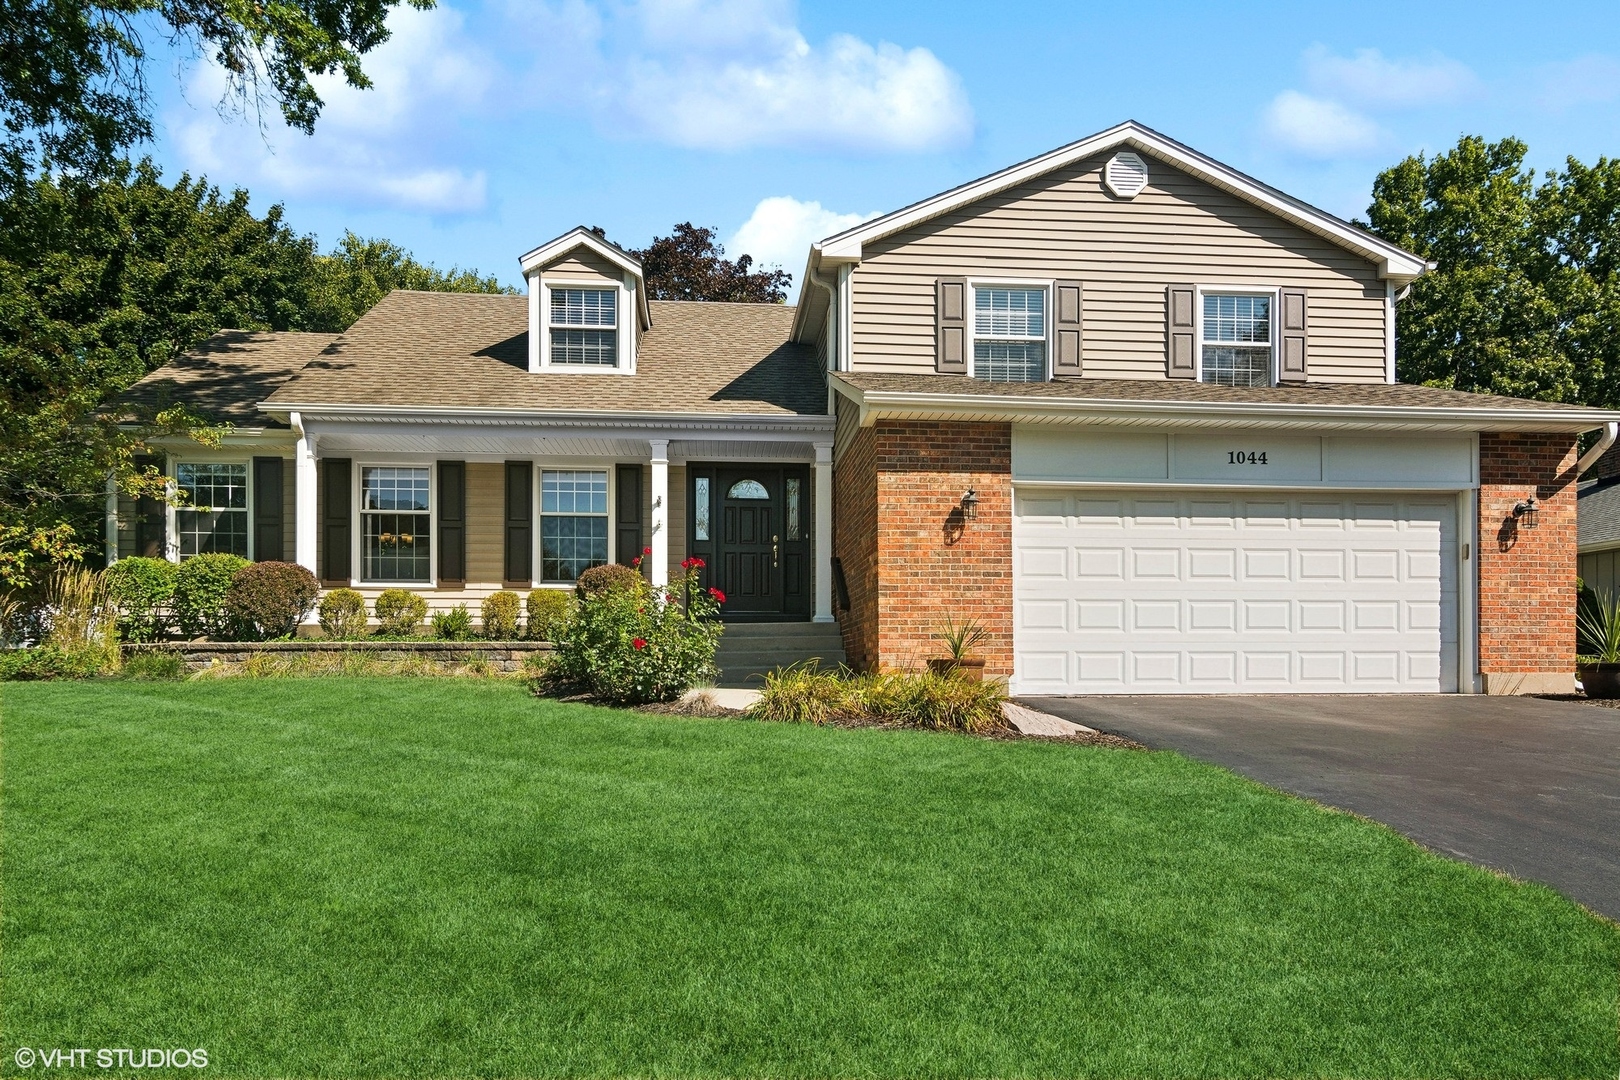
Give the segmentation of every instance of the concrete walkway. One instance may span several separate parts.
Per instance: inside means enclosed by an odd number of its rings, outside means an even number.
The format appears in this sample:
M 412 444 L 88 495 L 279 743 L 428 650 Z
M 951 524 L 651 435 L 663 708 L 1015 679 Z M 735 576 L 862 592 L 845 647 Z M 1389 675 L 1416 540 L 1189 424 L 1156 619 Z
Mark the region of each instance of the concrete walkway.
M 1620 919 L 1620 710 L 1527 697 L 1351 696 L 1028 698 L 1024 704 L 1087 726 L 1224 766 L 1257 781 L 1381 821 L 1434 850 L 1551 886 L 1609 918 Z

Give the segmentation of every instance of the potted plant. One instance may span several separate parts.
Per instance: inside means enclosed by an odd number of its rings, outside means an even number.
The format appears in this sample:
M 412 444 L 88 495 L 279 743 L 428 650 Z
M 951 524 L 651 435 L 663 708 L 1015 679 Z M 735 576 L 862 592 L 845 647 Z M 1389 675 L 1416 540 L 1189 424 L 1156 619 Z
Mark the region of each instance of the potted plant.
M 973 655 L 973 650 L 985 640 L 987 633 L 977 620 L 968 619 L 959 623 L 948 614 L 945 623 L 934 637 L 945 645 L 947 656 L 931 658 L 927 661 L 930 670 L 939 675 L 956 675 L 975 681 L 982 681 L 986 660 L 982 655 Z
M 1589 592 L 1582 596 L 1577 605 L 1577 626 L 1580 654 L 1577 664 L 1577 674 L 1586 695 L 1593 698 L 1620 698 L 1620 597 L 1613 591 Z

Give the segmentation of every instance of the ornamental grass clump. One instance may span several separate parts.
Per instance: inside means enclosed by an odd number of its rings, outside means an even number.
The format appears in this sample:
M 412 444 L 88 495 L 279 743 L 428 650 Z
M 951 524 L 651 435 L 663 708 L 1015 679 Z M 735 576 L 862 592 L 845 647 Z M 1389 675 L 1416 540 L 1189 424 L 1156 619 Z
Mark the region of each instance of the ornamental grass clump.
M 493 593 L 484 599 L 481 606 L 481 613 L 484 636 L 496 641 L 513 641 L 519 637 L 519 623 L 522 601 L 516 592 L 503 590 Z
M 0 681 L 84 678 L 115 672 L 120 666 L 116 610 L 111 603 L 103 575 L 79 566 L 66 566 L 52 574 L 46 585 L 42 614 L 45 627 L 43 642 L 37 646 L 0 653 Z
M 821 724 L 840 719 L 854 718 L 863 714 L 857 691 L 858 682 L 841 672 L 822 670 L 814 660 L 765 673 L 760 699 L 749 712 L 758 719 L 783 722 Z
M 526 606 L 528 620 L 527 635 L 532 640 L 555 642 L 565 632 L 574 615 L 576 605 L 574 597 L 569 593 L 559 589 L 534 589 L 527 595 Z
M 276 561 L 263 561 L 249 564 L 234 574 L 225 594 L 225 607 L 239 635 L 245 639 L 268 640 L 291 637 L 314 607 L 319 588 L 314 573 L 300 564 Z
M 325 637 L 334 640 L 353 640 L 365 636 L 367 629 L 367 617 L 363 595 L 357 591 L 346 587 L 331 590 L 320 602 L 318 608 L 318 620 Z
M 430 620 L 434 635 L 438 639 L 448 641 L 463 641 L 471 639 L 474 635 L 473 618 L 467 605 L 463 603 L 451 609 L 434 612 Z
M 408 638 L 416 636 L 427 613 L 427 602 L 421 597 L 405 589 L 387 589 L 380 594 L 374 606 L 374 613 L 379 623 L 378 636 L 393 638 Z
M 187 636 L 203 635 L 216 640 L 230 640 L 234 635 L 233 619 L 226 606 L 226 596 L 235 574 L 251 564 L 247 559 L 228 553 L 207 553 L 186 558 L 176 571 L 173 607 L 180 631 Z
M 1584 592 L 1577 602 L 1577 627 L 1578 651 L 1582 658 L 1594 663 L 1609 664 L 1620 663 L 1620 595 L 1613 590 Z
M 168 560 L 144 557 L 127 557 L 115 562 L 103 572 L 109 598 L 116 609 L 119 632 L 124 640 L 132 642 L 152 642 L 164 636 L 172 623 L 170 608 L 175 590 L 177 568 Z
M 597 574 L 598 567 L 583 574 L 579 584 L 581 602 L 574 618 L 557 642 L 557 653 L 538 689 L 563 688 L 584 692 L 607 704 L 634 705 L 673 701 L 690 687 L 711 681 L 716 673 L 714 658 L 722 627 L 715 619 L 724 596 L 717 589 L 703 590 L 697 582 L 702 560 L 686 560 L 683 576 L 665 589 L 653 589 L 639 573 Z
M 928 729 L 983 733 L 1006 728 L 1001 706 L 1006 697 L 1002 684 L 929 671 L 904 671 L 859 675 L 818 669 L 813 662 L 768 673 L 761 688 L 761 698 L 748 712 L 760 720 L 821 724 L 842 722 L 895 724 Z

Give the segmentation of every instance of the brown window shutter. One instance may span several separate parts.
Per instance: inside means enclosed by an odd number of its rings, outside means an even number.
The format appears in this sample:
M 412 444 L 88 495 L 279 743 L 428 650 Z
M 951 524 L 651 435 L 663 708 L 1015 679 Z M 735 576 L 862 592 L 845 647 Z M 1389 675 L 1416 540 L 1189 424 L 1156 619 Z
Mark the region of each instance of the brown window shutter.
M 1173 285 L 1167 288 L 1167 379 L 1195 379 L 1197 375 L 1196 328 L 1195 309 L 1196 289 L 1192 286 Z
M 628 565 L 642 554 L 642 467 L 637 464 L 622 464 L 617 467 L 616 484 L 615 545 L 618 562 Z
M 166 558 L 167 507 L 163 500 L 149 495 L 142 495 L 137 499 L 134 524 L 135 538 L 135 555 L 159 559 Z M 142 470 L 149 467 L 162 471 L 164 465 L 163 459 L 158 457 L 137 457 L 134 464 Z
M 264 457 L 256 456 L 252 459 L 253 509 L 253 550 L 256 561 L 282 561 L 284 556 L 283 511 L 283 459 L 279 457 Z
M 941 278 L 936 280 L 936 371 L 941 374 L 968 374 L 967 347 L 967 283 L 965 278 Z
M 351 560 L 352 497 L 351 486 L 351 459 L 327 458 L 321 460 L 324 510 L 323 515 L 323 580 L 347 585 L 352 577 Z
M 1053 377 L 1080 377 L 1083 372 L 1083 340 L 1082 331 L 1083 287 L 1081 282 L 1072 280 L 1058 280 L 1054 286 L 1053 320 L 1054 328 L 1054 349 L 1052 369 Z
M 438 581 L 441 586 L 447 583 L 461 584 L 465 582 L 466 529 L 465 524 L 465 463 L 461 461 L 438 461 L 437 465 L 438 477 L 437 505 L 438 545 Z
M 1307 381 L 1307 338 L 1308 334 L 1306 289 L 1280 289 L 1279 331 L 1280 338 L 1278 381 L 1286 383 L 1301 383 Z
M 533 515 L 533 483 L 532 466 L 529 461 L 509 461 L 505 462 L 504 576 L 507 583 L 526 584 L 532 580 Z

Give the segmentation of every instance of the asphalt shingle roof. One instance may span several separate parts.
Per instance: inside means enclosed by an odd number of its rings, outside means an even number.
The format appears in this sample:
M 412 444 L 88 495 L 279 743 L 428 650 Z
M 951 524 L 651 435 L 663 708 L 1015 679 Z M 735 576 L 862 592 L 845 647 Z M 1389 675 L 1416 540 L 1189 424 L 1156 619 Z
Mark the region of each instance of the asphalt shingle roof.
M 1578 529 L 1577 548 L 1586 548 L 1620 542 L 1620 477 L 1612 477 L 1582 485 L 1577 497 Z
M 527 299 L 519 296 L 398 291 L 391 293 L 266 400 L 283 405 L 343 404 L 682 414 L 826 415 L 826 386 L 812 347 L 789 342 L 794 309 L 785 305 L 651 301 L 652 327 L 641 337 L 635 376 L 564 372 L 530 373 L 527 369 Z
M 215 421 L 250 427 L 281 426 L 255 407 L 339 336 L 329 333 L 221 331 L 176 360 L 148 374 L 117 398 L 114 404 L 150 413 L 182 402 Z

